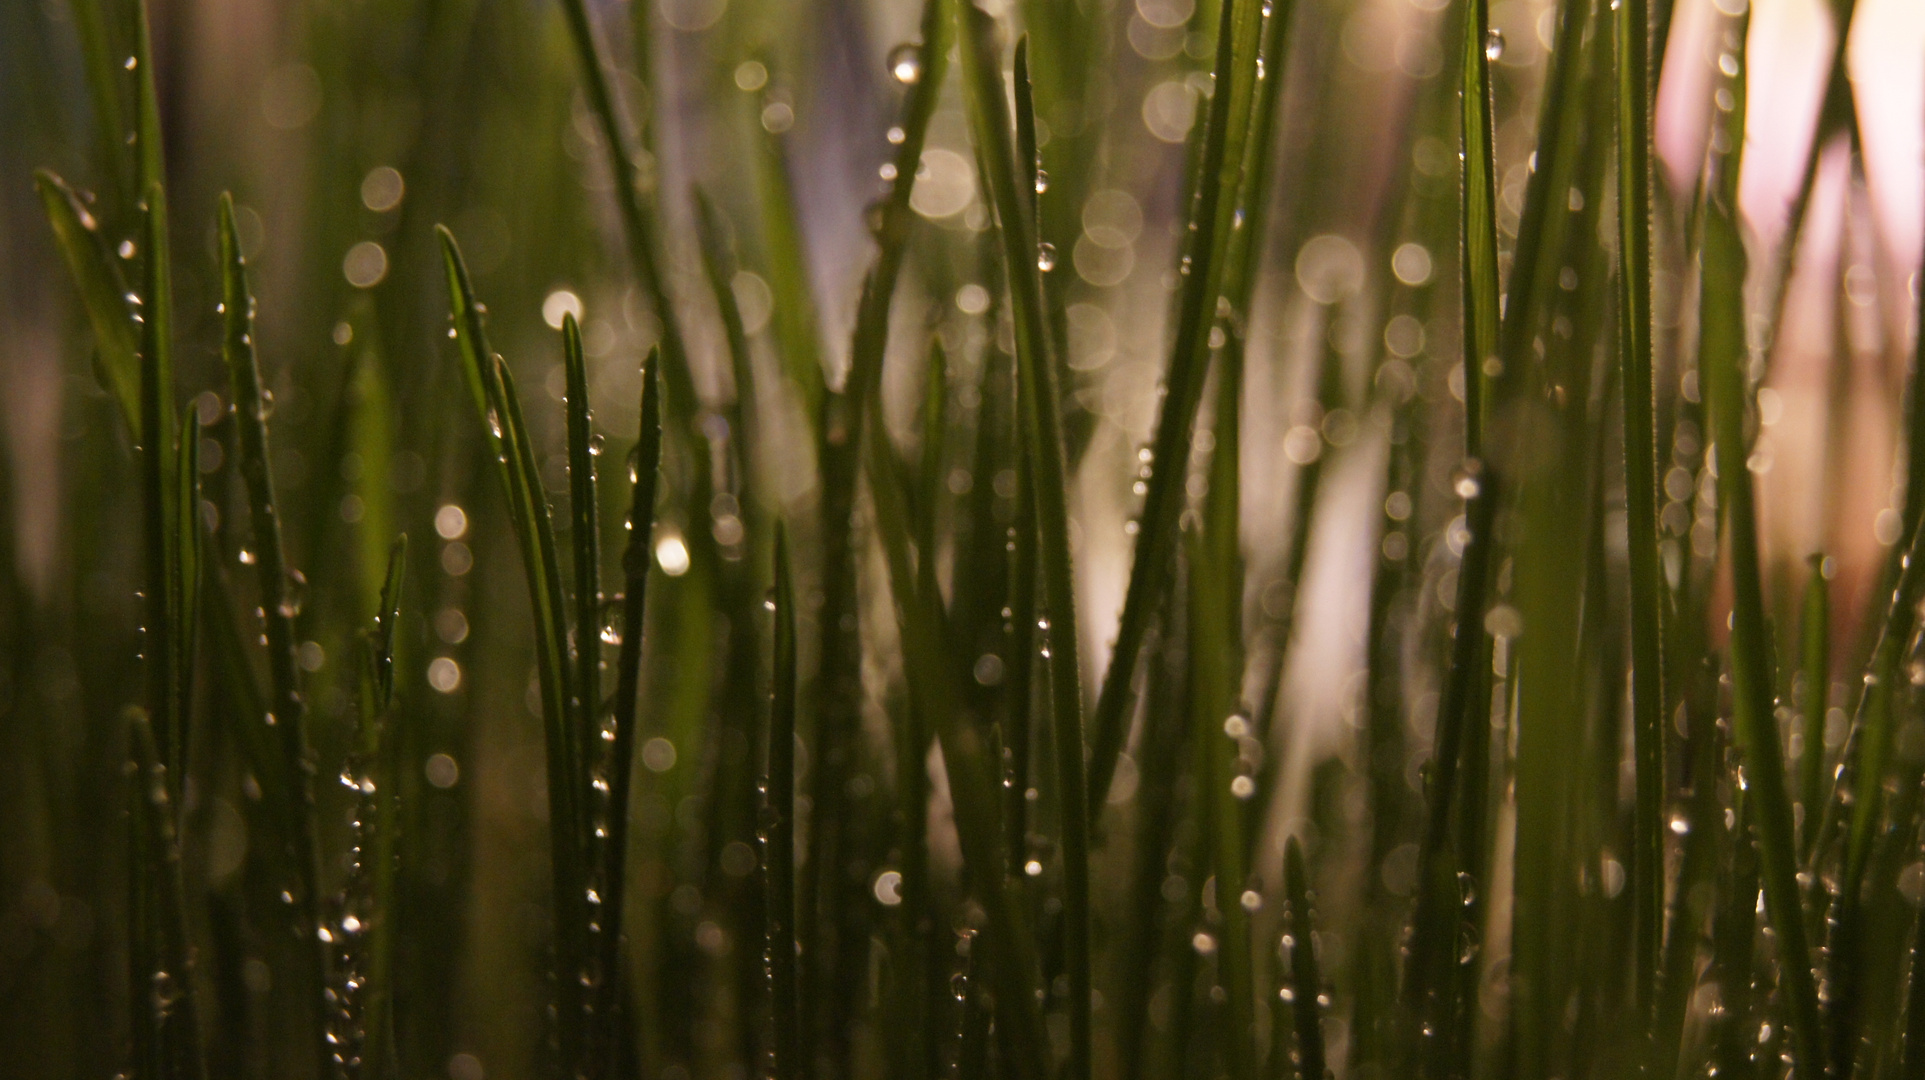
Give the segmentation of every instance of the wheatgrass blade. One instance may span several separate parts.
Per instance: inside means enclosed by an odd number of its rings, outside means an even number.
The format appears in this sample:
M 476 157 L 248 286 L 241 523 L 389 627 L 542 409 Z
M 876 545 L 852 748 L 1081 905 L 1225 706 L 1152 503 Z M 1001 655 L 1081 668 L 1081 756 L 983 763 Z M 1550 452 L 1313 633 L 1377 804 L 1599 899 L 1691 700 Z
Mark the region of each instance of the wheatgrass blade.
M 1637 997 L 1647 1010 L 1654 1007 L 1663 907 L 1664 714 L 1667 689 L 1664 667 L 1664 580 L 1660 552 L 1656 426 L 1656 394 L 1652 340 L 1652 220 L 1650 0 L 1620 0 L 1615 19 L 1617 95 L 1619 225 L 1618 312 L 1626 487 L 1626 523 L 1631 574 L 1631 670 L 1636 788 L 1631 874 L 1635 913 Z
M 628 535 L 622 558 L 623 588 L 621 634 L 616 670 L 616 690 L 610 707 L 611 753 L 608 764 L 609 802 L 601 879 L 604 887 L 604 929 L 599 941 L 601 978 L 596 1011 L 610 1025 L 625 1024 L 623 987 L 626 981 L 621 949 L 626 893 L 629 808 L 637 730 L 637 714 L 646 616 L 645 592 L 653 559 L 652 537 L 662 444 L 662 428 L 659 377 L 660 351 L 652 349 L 641 369 L 642 388 L 638 439 L 629 459 L 630 509 L 625 525 Z M 615 1045 L 602 1047 L 605 1075 L 621 1075 L 617 1055 L 622 1040 L 614 1040 Z
M 565 389 L 566 437 L 570 498 L 573 587 L 574 690 L 580 743 L 585 752 L 599 744 L 599 720 L 601 705 L 601 625 L 600 544 L 595 460 L 602 444 L 592 430 L 587 375 L 580 328 L 572 312 L 564 314 L 562 329 Z M 593 792 L 585 790 L 582 797 L 590 798 Z
M 1249 875 L 1244 801 L 1256 793 L 1244 756 L 1244 740 L 1252 738 L 1248 722 L 1236 704 L 1238 676 L 1234 642 L 1237 607 L 1226 573 L 1212 562 L 1227 541 L 1189 533 L 1191 739 L 1196 761 L 1203 854 L 1215 878 L 1215 907 L 1222 926 L 1216 951 L 1219 983 L 1225 995 L 1228 1026 L 1221 1043 L 1222 1058 L 1232 1080 L 1254 1080 L 1256 1073 L 1255 980 L 1250 915 L 1260 898 Z
M 74 280 L 94 336 L 94 362 L 102 387 L 111 395 L 137 441 L 140 437 L 139 378 L 135 314 L 129 300 L 138 300 L 131 293 L 100 232 L 98 220 L 66 182 L 50 171 L 38 170 L 34 181 L 64 260 Z
M 1042 1022 L 1036 950 L 1017 884 L 1005 877 L 996 793 L 998 775 L 982 732 L 959 715 L 954 666 L 942 662 L 943 639 L 940 610 L 923 592 L 914 569 L 907 505 L 877 399 L 871 397 L 864 469 L 875 504 L 875 516 L 888 564 L 890 585 L 900 616 L 905 665 L 915 706 L 928 718 L 943 751 L 966 876 L 989 918 L 987 939 L 1006 1074 L 1020 1080 L 1039 1080 L 1056 1072 L 1049 1064 L 1049 1043 Z
M 136 1059 L 144 1065 L 142 1071 L 158 1080 L 203 1080 L 207 1076 L 199 1025 L 192 960 L 194 951 L 188 937 L 176 803 L 172 792 L 181 781 L 171 778 L 145 710 L 130 705 L 124 715 L 128 728 L 135 861 L 130 877 L 141 900 L 133 905 L 133 1022 Z
M 589 877 L 585 869 L 581 801 L 588 780 L 580 765 L 579 727 L 568 661 L 567 636 L 568 610 L 563 602 L 558 555 L 538 469 L 508 367 L 488 346 L 482 313 L 454 238 L 446 228 L 438 226 L 458 348 L 469 385 L 477 394 L 478 409 L 509 507 L 535 621 L 533 631 L 546 743 L 556 954 L 557 1025 L 563 1062 L 580 1063 L 586 1051 L 588 1024 L 581 976 L 586 970 Z
M 786 529 L 778 523 L 774 544 L 773 685 L 767 747 L 767 772 L 759 829 L 763 850 L 762 864 L 766 897 L 765 957 L 773 1039 L 771 1076 L 778 1080 L 799 1080 L 810 1072 L 800 1057 L 800 1012 L 796 958 L 795 756 L 798 682 L 795 599 Z
M 1132 570 L 1112 656 L 1090 724 L 1089 803 L 1096 810 L 1104 805 L 1127 731 L 1135 666 L 1161 593 L 1167 588 L 1178 543 L 1193 425 L 1203 394 L 1209 356 L 1209 339 L 1223 287 L 1226 258 L 1242 200 L 1245 154 L 1256 83 L 1260 5 L 1256 0 L 1223 0 L 1219 22 L 1210 108 L 1200 131 L 1199 183 L 1179 272 L 1182 280 L 1174 340 L 1150 463 L 1151 469 L 1132 560 Z
M 1286 842 L 1284 873 L 1286 897 L 1289 906 L 1286 944 L 1291 966 L 1286 975 L 1295 1035 L 1297 1074 L 1309 1080 L 1325 1076 L 1327 1066 L 1322 1017 L 1322 980 L 1319 969 L 1315 925 L 1310 900 L 1308 875 L 1301 845 L 1293 834 Z M 1274 1046 L 1282 1046 L 1282 1031 L 1272 1031 Z
M 1731 670 L 1735 740 L 1742 753 L 1748 803 L 1755 815 L 1757 845 L 1767 917 L 1778 938 L 1781 988 L 1793 1045 L 1793 1075 L 1800 1080 L 1826 1075 L 1818 996 L 1806 935 L 1793 816 L 1773 702 L 1769 630 L 1763 595 L 1755 508 L 1744 428 L 1748 402 L 1744 296 L 1746 257 L 1737 219 L 1737 175 L 1742 151 L 1741 140 L 1731 140 L 1729 153 L 1714 154 L 1707 189 L 1703 234 L 1699 362 L 1717 461 L 1718 503 L 1732 563 Z M 1735 106 L 1716 120 L 1729 132 L 1744 130 L 1744 81 L 1733 78 L 1726 83 Z M 1626 377 L 1627 400 L 1639 384 Z

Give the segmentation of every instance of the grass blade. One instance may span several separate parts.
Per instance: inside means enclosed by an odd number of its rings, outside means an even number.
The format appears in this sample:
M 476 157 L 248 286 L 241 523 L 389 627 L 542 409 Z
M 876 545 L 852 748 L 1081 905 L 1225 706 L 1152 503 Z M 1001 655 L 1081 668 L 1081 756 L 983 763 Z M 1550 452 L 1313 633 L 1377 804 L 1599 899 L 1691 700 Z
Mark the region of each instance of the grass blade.
M 797 677 L 795 603 L 786 530 L 777 525 L 774 560 L 774 613 L 773 684 L 767 751 L 767 774 L 761 818 L 764 878 L 767 893 L 765 953 L 772 1013 L 773 1059 L 770 1075 L 777 1080 L 798 1080 L 809 1072 L 800 1058 L 800 1012 L 796 961 L 795 904 L 795 768 Z
M 1308 1080 L 1316 1080 L 1326 1075 L 1326 1053 L 1321 1015 L 1322 978 L 1319 969 L 1316 933 L 1309 899 L 1308 876 L 1299 840 L 1293 834 L 1286 843 L 1284 875 L 1288 906 L 1286 945 L 1290 959 L 1290 969 L 1287 975 L 1296 1046 L 1297 1075 Z M 1277 1046 L 1282 1046 L 1282 1032 L 1272 1033 Z
M 329 966 L 326 946 L 321 940 L 321 858 L 315 820 L 313 780 L 316 771 L 307 733 L 307 709 L 301 691 L 295 652 L 298 642 L 293 621 L 299 612 L 299 599 L 290 592 L 299 575 L 287 563 L 272 473 L 267 418 L 270 413 L 254 342 L 255 303 L 248 287 L 232 197 L 223 193 L 218 205 L 218 230 L 222 272 L 222 351 L 235 418 L 236 462 L 246 490 L 252 536 L 252 555 L 260 597 L 269 675 L 268 724 L 278 731 L 284 771 L 291 784 L 290 838 L 298 881 L 296 920 L 306 971 L 319 1015 L 316 1048 L 324 1077 L 332 1070 L 334 1053 L 325 1036 L 330 1007 L 325 1004 Z
M 563 600 L 558 554 L 538 468 L 511 375 L 504 361 L 489 349 L 482 316 L 455 240 L 445 226 L 439 229 L 457 343 L 469 385 L 480 392 L 477 401 L 499 477 L 505 489 L 533 612 L 538 674 L 546 739 L 556 951 L 556 990 L 561 1059 L 576 1068 L 586 1057 L 589 1024 L 583 985 L 584 974 L 595 982 L 586 938 L 590 884 L 584 863 L 585 845 L 581 801 L 589 786 L 579 740 L 582 727 L 568 662 L 568 610 Z
M 988 913 L 991 980 L 996 989 L 997 1025 L 1005 1047 L 1004 1070 L 1015 1080 L 1039 1080 L 1054 1073 L 1048 1064 L 1049 1044 L 1042 1022 L 1035 947 L 1016 884 L 1005 878 L 997 804 L 997 774 L 981 731 L 958 714 L 954 665 L 944 663 L 939 610 L 919 585 L 911 557 L 910 522 L 897 464 L 887 441 L 877 399 L 871 397 L 865 465 L 900 619 L 905 664 L 915 705 L 929 721 L 942 747 L 965 869 L 974 893 Z
M 1089 803 L 1097 811 L 1104 805 L 1127 731 L 1135 666 L 1161 593 L 1167 588 L 1178 538 L 1193 425 L 1202 397 L 1218 297 L 1222 294 L 1228 252 L 1243 191 L 1244 143 L 1249 134 L 1258 56 L 1259 4 L 1251 0 L 1222 0 L 1212 94 L 1198 162 L 1199 184 L 1181 269 L 1183 281 L 1171 359 L 1165 378 L 1166 390 L 1151 451 L 1151 469 L 1115 646 L 1090 723 Z
M 1656 976 L 1663 929 L 1663 721 L 1667 691 L 1663 647 L 1664 581 L 1659 547 L 1655 377 L 1652 358 L 1651 257 L 1651 105 L 1650 0 L 1622 0 L 1616 10 L 1619 231 L 1619 334 L 1631 591 L 1632 694 L 1636 788 L 1631 869 L 1635 924 L 1637 998 L 1646 1010 L 1656 1009 Z
M 599 969 L 603 976 L 596 1010 L 607 1024 L 632 1031 L 622 1015 L 624 972 L 620 953 L 625 906 L 627 838 L 646 609 L 645 594 L 652 558 L 652 537 L 662 438 L 658 351 L 652 351 L 643 366 L 638 440 L 630 459 L 631 504 L 627 523 L 628 538 L 622 561 L 624 586 L 615 696 L 610 711 L 612 754 L 608 765 L 609 785 L 608 833 L 601 876 L 604 887 L 604 931 L 601 936 Z M 603 1067 L 607 1075 L 620 1075 L 618 1039 L 615 1046 L 604 1045 Z
M 340 1012 L 345 1078 L 398 1078 L 393 1009 L 394 886 L 398 823 L 396 811 L 398 772 L 394 741 L 389 732 L 394 685 L 395 649 L 406 563 L 407 539 L 404 533 L 393 540 L 373 623 L 363 630 L 359 722 L 349 770 L 343 778 L 357 787 L 357 804 L 340 930 L 342 982 Z
M 1464 6 L 1461 105 L 1462 271 L 1465 284 L 1464 331 L 1465 444 L 1467 458 L 1481 458 L 1492 405 L 1491 382 L 1502 369 L 1497 355 L 1499 320 L 1494 143 L 1490 77 L 1490 29 L 1487 0 L 1470 0 Z
M 819 440 L 825 388 L 821 340 L 801 231 L 794 184 L 783 136 L 767 130 L 757 119 L 753 133 L 759 143 L 756 172 L 761 220 L 761 237 L 773 302 L 771 321 L 777 346 L 814 436 Z
M 134 884 L 138 899 L 133 906 L 134 1026 L 137 1060 L 146 1062 L 145 1074 L 172 1080 L 204 1080 L 206 1075 L 193 986 L 192 947 L 187 938 L 185 904 L 174 788 L 181 782 L 170 774 L 145 710 L 132 706 L 125 712 L 131 754 Z
M 1714 156 L 1704 221 L 1700 362 L 1717 462 L 1718 503 L 1730 550 L 1732 585 L 1731 673 L 1735 732 L 1743 758 L 1749 804 L 1756 816 L 1758 854 L 1768 920 L 1778 936 L 1782 988 L 1794 1050 L 1792 1074 L 1800 1080 L 1825 1074 L 1817 990 L 1807 944 L 1791 806 L 1773 706 L 1769 628 L 1763 599 L 1755 510 L 1745 437 L 1747 350 L 1743 290 L 1747 262 L 1736 219 L 1737 181 L 1742 139 L 1730 139 L 1731 153 Z M 1721 119 L 1728 132 L 1743 132 L 1744 84 L 1735 78 L 1728 83 L 1736 106 Z M 1627 398 L 1637 384 L 1626 378 Z
M 592 430 L 587 377 L 580 328 L 572 312 L 565 314 L 562 327 L 565 386 L 566 427 L 574 580 L 574 617 L 575 691 L 581 748 L 598 744 L 601 695 L 601 608 L 599 524 L 595 462 L 601 443 Z M 592 798 L 592 792 L 584 791 L 583 798 Z
M 95 368 L 102 386 L 112 397 L 138 442 L 140 434 L 140 378 L 138 366 L 135 313 L 129 306 L 130 291 L 99 230 L 99 223 L 71 187 L 51 171 L 38 170 L 34 180 L 60 250 L 77 287 L 95 338 Z
M 1823 772 L 1826 759 L 1824 737 L 1829 703 L 1831 650 L 1829 584 L 1825 566 L 1829 560 L 1822 554 L 1814 554 L 1808 560 L 1810 571 L 1803 600 L 1800 639 L 1801 664 L 1795 704 L 1802 719 L 1802 744 L 1799 762 L 1798 800 L 1804 809 L 1800 842 L 1801 859 L 1809 860 L 1820 834 Z

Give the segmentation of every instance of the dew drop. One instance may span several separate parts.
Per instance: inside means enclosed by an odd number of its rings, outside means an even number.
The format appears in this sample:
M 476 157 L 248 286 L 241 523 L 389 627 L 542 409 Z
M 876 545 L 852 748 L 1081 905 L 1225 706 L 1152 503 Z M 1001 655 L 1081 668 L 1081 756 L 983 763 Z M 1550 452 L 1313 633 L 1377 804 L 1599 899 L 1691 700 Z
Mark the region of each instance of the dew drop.
M 911 43 L 903 43 L 892 49 L 887 58 L 888 69 L 897 82 L 906 86 L 916 84 L 920 79 L 923 67 L 921 46 Z
M 1496 62 L 1503 56 L 1505 48 L 1505 39 L 1501 30 L 1493 28 L 1487 31 L 1484 46 L 1485 55 L 1488 61 Z
M 1046 273 L 1050 272 L 1055 268 L 1057 261 L 1057 255 L 1055 247 L 1049 243 L 1045 242 L 1040 244 L 1038 248 L 1037 265 L 1039 270 Z

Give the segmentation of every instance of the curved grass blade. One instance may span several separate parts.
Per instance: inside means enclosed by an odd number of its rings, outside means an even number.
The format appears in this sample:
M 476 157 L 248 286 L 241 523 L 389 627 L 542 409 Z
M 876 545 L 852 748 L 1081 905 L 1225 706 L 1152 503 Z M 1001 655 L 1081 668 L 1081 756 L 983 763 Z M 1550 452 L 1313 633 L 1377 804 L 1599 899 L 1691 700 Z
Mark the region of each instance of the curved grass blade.
M 248 288 L 232 198 L 223 193 L 218 206 L 218 229 L 222 271 L 223 355 L 235 417 L 236 461 L 246 490 L 269 673 L 268 723 L 279 732 L 281 756 L 290 785 L 290 837 L 299 885 L 296 917 L 306 973 L 323 1019 L 317 1031 L 317 1051 L 324 1076 L 333 1069 L 333 1049 L 326 1040 L 328 950 L 318 937 L 321 927 L 321 858 L 315 818 L 313 781 L 315 767 L 307 733 L 307 715 L 295 655 L 298 643 L 294 625 L 299 603 L 289 589 L 300 577 L 286 562 L 280 517 L 271 472 L 267 419 L 269 412 L 253 338 L 254 300 Z
M 775 537 L 773 683 L 767 751 L 768 772 L 764 792 L 761 827 L 766 905 L 766 954 L 773 1036 L 773 1063 L 769 1074 L 777 1080 L 800 1080 L 808 1071 L 800 1058 L 800 1014 L 796 960 L 795 905 L 795 768 L 797 677 L 795 603 L 786 530 L 778 524 Z
M 207 1076 L 199 1028 L 181 869 L 181 854 L 173 789 L 180 783 L 170 775 L 146 710 L 130 706 L 125 713 L 132 761 L 133 885 L 137 899 L 131 908 L 134 1018 L 133 1025 L 137 1060 L 145 1062 L 145 1074 L 167 1080 L 203 1080 Z
M 630 459 L 631 504 L 627 522 L 628 540 L 623 556 L 622 636 L 618 654 L 616 689 L 609 716 L 614 738 L 608 770 L 610 787 L 606 845 L 601 876 L 604 887 L 604 930 L 599 941 L 602 978 L 597 1011 L 608 1025 L 623 1025 L 621 988 L 624 983 L 620 952 L 625 901 L 627 839 L 643 640 L 646 615 L 645 594 L 652 558 L 651 539 L 662 444 L 662 428 L 658 369 L 661 363 L 659 350 L 652 350 L 643 366 L 638 440 Z M 615 1044 L 602 1046 L 606 1074 L 621 1075 L 617 1054 L 621 1040 L 611 1040 Z
M 533 612 L 538 674 L 546 739 L 557 976 L 555 980 L 561 1060 L 577 1064 L 586 1058 L 589 1025 L 582 977 L 594 982 L 587 936 L 590 883 L 584 862 L 586 844 L 581 802 L 588 785 L 579 737 L 582 727 L 568 663 L 568 610 L 563 600 L 558 553 L 537 463 L 507 364 L 488 347 L 481 311 L 452 233 L 438 225 L 457 341 L 470 388 L 479 391 L 478 402 L 497 473 L 505 489 Z
M 1325 1076 L 1327 1067 L 1320 998 L 1322 981 L 1319 969 L 1314 923 L 1309 898 L 1308 875 L 1299 841 L 1293 834 L 1286 843 L 1284 874 L 1286 895 L 1289 907 L 1286 945 L 1289 951 L 1288 998 L 1292 1008 L 1296 1048 L 1297 1074 L 1307 1080 L 1316 1080 Z M 1273 1040 L 1281 1046 L 1281 1031 L 1273 1033 Z
M 1619 231 L 1619 335 L 1631 592 L 1632 694 L 1636 791 L 1631 868 L 1636 946 L 1636 998 L 1647 1011 L 1656 1009 L 1656 980 L 1663 912 L 1663 720 L 1667 690 L 1663 643 L 1664 580 L 1659 546 L 1655 379 L 1652 348 L 1651 263 L 1651 68 L 1649 0 L 1621 0 L 1616 10 Z
M 1209 116 L 1202 129 L 1198 176 L 1202 178 L 1191 214 L 1189 236 L 1180 270 L 1183 280 L 1176 332 L 1152 454 L 1148 485 L 1116 642 L 1090 724 L 1089 805 L 1096 811 L 1104 805 L 1127 731 L 1135 667 L 1160 595 L 1167 588 L 1178 541 L 1193 423 L 1202 398 L 1217 300 L 1222 293 L 1226 259 L 1243 189 L 1244 143 L 1249 134 L 1258 56 L 1259 4 L 1253 0 L 1222 0 Z
M 1704 223 L 1700 364 L 1717 460 L 1718 503 L 1728 539 L 1732 582 L 1731 667 L 1735 732 L 1742 753 L 1749 804 L 1756 815 L 1758 853 L 1768 919 L 1778 937 L 1782 989 L 1794 1048 L 1793 1075 L 1800 1080 L 1825 1075 L 1817 991 L 1806 936 L 1791 806 L 1773 704 L 1769 633 L 1763 599 L 1755 510 L 1744 430 L 1747 361 L 1742 284 L 1746 274 L 1746 257 L 1736 218 L 1737 175 L 1742 140 L 1734 140 L 1730 154 L 1715 156 Z M 1743 131 L 1744 85 L 1736 78 L 1729 83 L 1736 105 L 1724 119 L 1729 131 Z M 1627 374 L 1626 395 L 1632 394 L 1633 384 Z
M 1012 1080 L 1040 1080 L 1055 1073 L 1049 1066 L 1049 1045 L 1039 1008 L 1041 997 L 1035 946 L 1017 887 L 1005 877 L 997 803 L 997 774 L 981 731 L 958 714 L 954 664 L 944 663 L 940 611 L 919 584 L 911 556 L 910 525 L 899 470 L 886 438 L 878 400 L 871 396 L 865 466 L 900 618 L 905 665 L 915 706 L 927 717 L 942 747 L 966 874 L 988 915 L 991 978 L 996 991 L 997 1024 L 1006 1052 L 1002 1065 Z
M 102 386 L 113 398 L 137 442 L 140 438 L 140 384 L 134 314 L 125 280 L 99 232 L 99 223 L 74 191 L 59 176 L 45 169 L 35 172 L 35 183 L 62 255 L 75 282 L 95 338 L 95 368 Z
M 562 0 L 562 6 L 587 97 L 596 116 L 614 177 L 617 207 L 624 225 L 633 272 L 648 297 L 661 326 L 660 347 L 666 361 L 663 372 L 670 399 L 671 413 L 680 421 L 692 421 L 698 404 L 678 315 L 663 274 L 659 224 L 644 195 L 650 190 L 620 119 L 610 81 L 599 50 L 584 0 Z
M 562 326 L 565 385 L 566 428 L 574 583 L 574 694 L 578 711 L 579 747 L 597 746 L 601 695 L 601 624 L 600 547 L 595 460 L 601 445 L 592 431 L 587 377 L 580 328 L 572 312 L 566 314 Z M 592 792 L 584 790 L 583 799 L 592 798 Z

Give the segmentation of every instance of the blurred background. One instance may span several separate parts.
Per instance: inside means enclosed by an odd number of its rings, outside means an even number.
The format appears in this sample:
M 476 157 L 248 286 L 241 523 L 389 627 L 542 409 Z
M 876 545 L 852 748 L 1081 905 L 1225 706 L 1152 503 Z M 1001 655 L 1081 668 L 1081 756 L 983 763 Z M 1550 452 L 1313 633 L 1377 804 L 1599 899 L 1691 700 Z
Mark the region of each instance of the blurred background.
M 150 0 L 173 212 L 181 400 L 198 400 L 213 519 L 244 512 L 228 493 L 213 209 L 232 190 L 254 278 L 290 560 L 305 576 L 300 651 L 323 778 L 340 767 L 353 733 L 354 633 L 371 614 L 391 535 L 413 537 L 401 668 L 403 1053 L 413 1076 L 530 1076 L 544 1038 L 545 802 L 527 606 L 516 554 L 457 370 L 432 226 L 446 222 L 460 239 L 542 446 L 551 493 L 564 490 L 559 334 L 565 312 L 582 319 L 594 414 L 617 462 L 637 434 L 638 366 L 660 326 L 628 276 L 603 142 L 582 92 L 559 8 L 543 0 Z M 1434 440 L 1456 439 L 1448 372 L 1459 350 L 1454 7 L 1445 0 L 1296 0 L 1263 276 L 1251 327 L 1243 460 L 1248 699 L 1275 703 L 1288 772 L 1271 812 L 1281 837 L 1354 762 L 1389 423 L 1382 388 L 1421 395 Z M 122 1064 L 125 1031 L 120 709 L 135 693 L 139 517 L 128 442 L 92 372 L 91 336 L 30 180 L 44 166 L 91 193 L 112 242 L 130 234 L 126 154 L 96 134 L 101 100 L 81 58 L 78 0 L 9 0 L 0 5 L 0 826 L 0 1057 L 14 1077 L 109 1076 Z M 840 379 L 862 278 L 874 254 L 866 210 L 879 195 L 921 6 L 911 0 L 635 0 L 591 4 L 667 223 L 670 276 L 704 400 L 719 419 L 737 390 L 696 246 L 693 191 L 716 201 L 741 264 L 730 280 L 759 378 L 757 474 L 763 506 L 806 515 L 818 501 L 812 448 L 776 373 L 801 341 Z M 1840 25 L 1828 0 L 1752 0 L 1749 135 L 1742 194 L 1760 296 L 1770 294 L 1814 139 L 1820 143 L 1782 326 L 1766 351 L 1756 456 L 1768 567 L 1793 598 L 1811 552 L 1835 558 L 1836 650 L 1848 656 L 1899 521 L 1903 403 L 1925 231 L 1925 4 L 1858 0 L 1844 52 L 1859 138 L 1824 103 Z M 1041 211 L 1067 334 L 1079 597 L 1087 686 L 1101 676 L 1127 581 L 1138 452 L 1154 428 L 1183 212 L 1185 149 L 1213 49 L 1193 0 L 990 0 L 984 6 L 1031 33 L 1046 190 Z M 741 560 L 743 506 L 666 518 L 655 546 L 671 648 L 652 646 L 638 806 L 643 903 L 662 903 L 683 950 L 715 960 L 740 950 L 677 865 L 671 836 L 700 816 L 712 717 L 755 706 L 761 645 L 681 595 L 717 587 L 701 549 Z M 989 220 L 955 87 L 934 117 L 912 204 L 919 219 L 894 317 L 902 340 L 937 334 L 958 403 L 949 494 L 966 499 L 974 386 L 1008 336 L 981 235 Z M 211 899 L 201 966 L 237 965 L 251 1000 L 222 1005 L 231 1075 L 263 1075 L 270 1048 L 297 1037 L 272 924 L 235 915 L 277 887 L 243 766 L 213 738 L 185 799 L 190 876 Z M 1720 25 L 1744 0 L 1662 3 L 1663 75 L 1656 110 L 1664 193 L 1682 214 L 1704 159 Z M 1497 0 L 1496 104 L 1500 232 L 1516 231 L 1555 10 L 1540 0 Z M 696 986 L 684 1045 L 664 1053 L 682 1075 L 741 1076 L 721 996 Z M 812 306 L 779 305 L 772 284 L 780 246 L 759 209 L 776 175 L 792 184 Z M 1413 560 L 1436 571 L 1452 513 L 1449 455 L 1438 453 L 1414 508 Z M 883 383 L 890 426 L 908 447 L 923 393 L 918 365 L 890 363 Z M 865 653 L 865 693 L 877 728 L 902 689 L 889 629 Z M 1451 586 L 1426 577 L 1410 618 L 1434 630 Z M 348 798 L 323 792 L 327 850 L 344 850 Z M 1676 266 L 1659 272 L 1660 325 L 1685 320 Z M 1429 735 L 1413 706 L 1408 746 L 1413 772 Z M 620 521 L 627 493 L 607 484 L 603 521 Z M 855 868 L 865 881 L 888 860 L 885 844 Z M 1280 586 L 1303 559 L 1302 597 Z M 1134 793 L 1127 764 L 1113 802 Z

